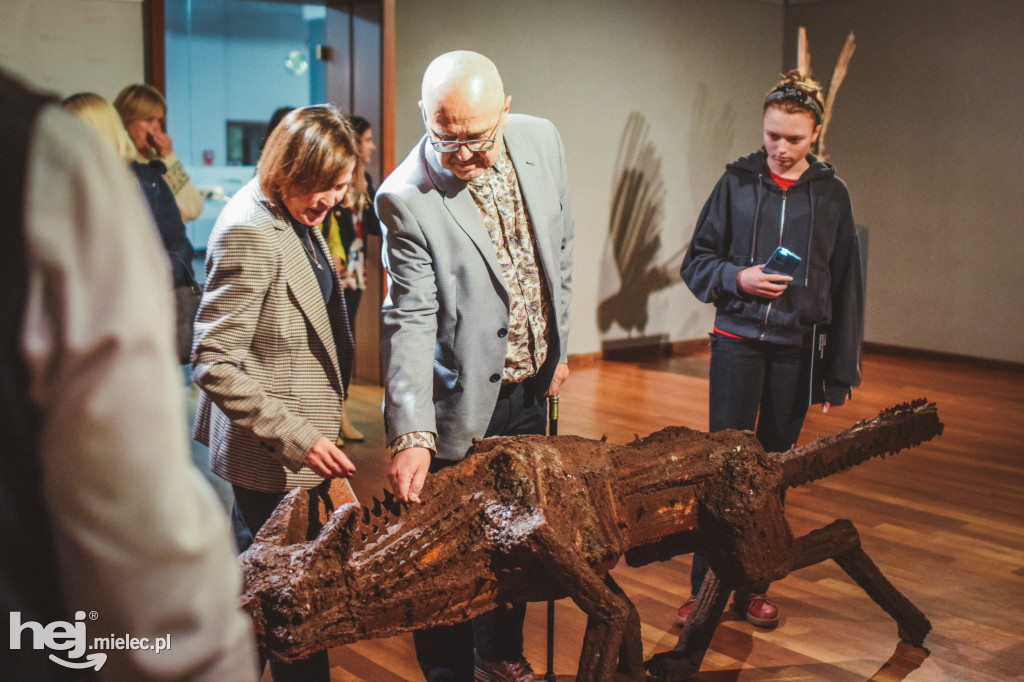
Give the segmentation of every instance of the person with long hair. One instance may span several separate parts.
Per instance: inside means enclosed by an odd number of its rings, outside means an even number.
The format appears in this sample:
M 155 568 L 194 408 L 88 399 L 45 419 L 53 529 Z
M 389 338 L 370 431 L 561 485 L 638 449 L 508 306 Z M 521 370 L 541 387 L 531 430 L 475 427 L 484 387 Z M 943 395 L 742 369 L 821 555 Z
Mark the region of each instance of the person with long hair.
M 784 451 L 796 445 L 810 401 L 811 344 L 814 325 L 829 325 L 827 354 L 824 360 L 824 411 L 843 403 L 860 380 L 860 350 L 863 334 L 863 287 L 860 254 L 849 193 L 832 166 L 811 153 L 822 125 L 823 101 L 820 86 L 800 70 L 791 70 L 765 97 L 763 103 L 763 148 L 728 165 L 704 207 L 681 267 L 682 277 L 697 299 L 714 304 L 717 311 L 711 338 L 710 397 L 710 432 L 733 428 L 754 431 L 767 452 Z M 778 622 L 778 608 L 767 598 L 767 585 L 748 586 L 736 594 L 735 607 L 748 622 L 760 627 L 774 627 Z M 764 267 L 778 247 L 784 247 L 801 260 L 790 276 Z M 709 566 L 705 557 L 695 554 L 691 576 L 692 595 L 697 595 Z M 696 597 L 692 596 L 678 609 L 680 623 L 687 619 Z
M 371 176 L 365 169 L 370 162 L 376 147 L 370 122 L 361 116 L 349 115 L 349 120 L 359 141 L 359 158 L 353 180 L 346 198 L 331 210 L 322 225 L 322 230 L 341 280 L 351 329 L 354 336 L 357 311 L 366 282 L 365 266 L 366 260 L 366 235 L 381 235 L 380 225 L 372 206 L 376 191 Z M 343 412 L 342 432 L 345 440 L 358 441 L 365 439 L 363 434 L 357 430 L 348 418 L 347 412 Z

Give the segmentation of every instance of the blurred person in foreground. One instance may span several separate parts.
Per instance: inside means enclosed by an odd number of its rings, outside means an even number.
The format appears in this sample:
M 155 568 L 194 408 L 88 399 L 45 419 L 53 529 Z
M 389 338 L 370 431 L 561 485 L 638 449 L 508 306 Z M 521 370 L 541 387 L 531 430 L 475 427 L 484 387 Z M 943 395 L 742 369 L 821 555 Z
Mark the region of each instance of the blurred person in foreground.
M 191 464 L 181 424 L 180 373 L 174 361 L 170 275 L 147 210 L 130 177 L 107 143 L 60 107 L 0 72 L 0 152 L 4 161 L 0 189 L 7 215 L 0 237 L 0 264 L 10 285 L 0 307 L 0 413 L 5 424 L 0 469 L 0 609 L 18 617 L 19 630 L 0 654 L 0 670 L 11 680 L 83 679 L 87 665 L 94 679 L 138 682 L 167 679 L 250 682 L 256 675 L 251 623 L 238 607 L 241 574 L 232 553 L 227 520 L 211 488 Z M 93 638 L 111 636 L 169 640 L 165 651 L 123 648 L 92 650 Z M 53 626 L 61 647 L 33 648 L 33 640 L 50 640 L 34 630 Z M 70 649 L 62 632 L 70 634 L 81 650 Z

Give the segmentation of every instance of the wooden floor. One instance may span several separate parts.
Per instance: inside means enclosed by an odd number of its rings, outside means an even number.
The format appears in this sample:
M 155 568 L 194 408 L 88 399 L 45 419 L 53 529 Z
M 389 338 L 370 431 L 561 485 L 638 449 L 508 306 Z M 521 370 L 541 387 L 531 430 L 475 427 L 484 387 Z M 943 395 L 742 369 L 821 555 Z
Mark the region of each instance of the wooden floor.
M 887 577 L 929 616 L 933 627 L 923 651 L 899 643 L 894 623 L 831 562 L 802 570 L 773 585 L 771 594 L 780 609 L 781 623 L 775 631 L 761 631 L 727 613 L 714 639 L 698 679 L 709 681 L 756 680 L 1024 680 L 1024 373 L 943 362 L 869 355 L 864 358 L 864 379 L 852 402 L 825 415 L 811 411 L 800 442 L 836 432 L 893 404 L 924 396 L 936 402 L 946 429 L 939 439 L 891 458 L 869 462 L 853 470 L 789 492 L 786 512 L 794 532 L 799 535 L 839 518 L 850 518 L 860 531 L 864 547 Z M 574 366 L 562 394 L 560 432 L 623 443 L 673 423 L 707 429 L 707 356 L 637 363 L 603 362 Z M 634 570 L 620 564 L 612 573 L 639 609 L 646 657 L 676 643 L 675 609 L 688 593 L 689 556 Z M 408 635 L 332 649 L 332 680 L 421 680 Z M 346 449 L 360 468 L 354 486 L 364 502 L 386 486 L 379 388 L 354 386 L 350 409 L 369 439 Z M 559 682 L 573 681 L 585 619 L 570 601 L 557 603 L 555 671 Z M 530 604 L 526 629 L 526 654 L 540 674 L 545 670 L 544 604 Z

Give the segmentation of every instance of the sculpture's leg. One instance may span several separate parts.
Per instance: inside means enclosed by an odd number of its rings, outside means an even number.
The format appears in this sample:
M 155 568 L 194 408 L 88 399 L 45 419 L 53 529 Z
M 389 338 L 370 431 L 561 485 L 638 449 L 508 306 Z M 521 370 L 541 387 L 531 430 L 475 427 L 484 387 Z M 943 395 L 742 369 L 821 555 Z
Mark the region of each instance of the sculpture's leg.
M 858 532 L 849 520 L 838 520 L 827 526 L 812 532 L 794 541 L 794 570 L 818 563 L 831 558 L 884 610 L 896 621 L 901 640 L 915 646 L 921 646 L 932 626 L 923 613 L 889 582 L 874 563 L 862 549 Z
M 723 585 L 711 569 L 707 574 L 675 647 L 670 651 L 654 655 L 645 665 L 650 676 L 659 682 L 676 682 L 690 679 L 697 674 L 728 601 L 730 590 Z
M 576 678 L 577 682 L 603 682 L 613 679 L 616 666 L 618 651 L 629 616 L 628 599 L 616 595 L 569 543 L 562 541 L 550 525 L 545 524 L 534 530 L 529 539 L 534 546 L 538 559 L 562 586 L 577 605 L 589 617 Z
M 619 597 L 621 602 L 625 604 L 628 610 L 628 616 L 620 647 L 616 672 L 626 679 L 633 680 L 641 680 L 645 677 L 640 617 L 635 607 L 612 577 L 608 575 L 605 579 L 606 585 Z

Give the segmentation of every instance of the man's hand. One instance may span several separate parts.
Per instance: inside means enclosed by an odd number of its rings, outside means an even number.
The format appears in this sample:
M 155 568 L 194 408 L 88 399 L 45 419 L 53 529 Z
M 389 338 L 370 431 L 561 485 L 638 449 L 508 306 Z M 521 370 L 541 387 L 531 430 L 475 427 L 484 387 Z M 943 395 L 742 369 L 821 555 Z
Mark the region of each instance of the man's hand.
M 756 265 L 741 270 L 737 275 L 737 285 L 740 290 L 752 296 L 769 299 L 775 299 L 784 292 L 793 278 L 789 276 L 777 273 L 763 273 L 763 265 Z
M 399 501 L 404 502 L 422 502 L 419 496 L 427 476 L 431 459 L 431 450 L 421 447 L 410 447 L 400 451 L 393 456 L 388 473 L 388 479 L 392 489 Z
M 304 460 L 305 465 L 315 473 L 324 478 L 336 478 L 340 477 L 351 478 L 356 472 L 356 468 L 341 449 L 326 437 L 321 436 L 313 445 Z
M 569 366 L 565 363 L 559 363 L 556 367 L 547 395 L 552 396 L 558 396 L 560 388 L 569 375 Z

